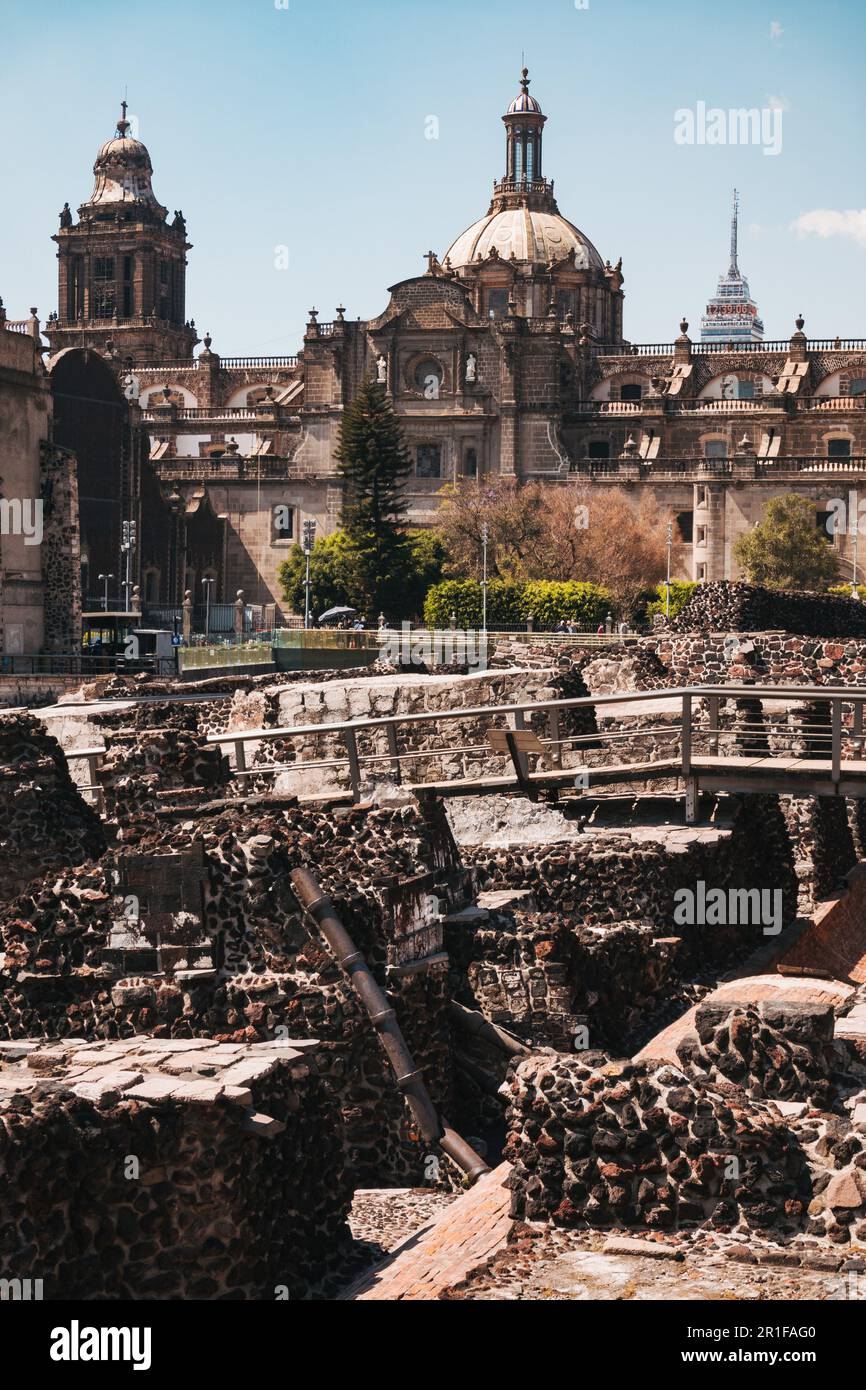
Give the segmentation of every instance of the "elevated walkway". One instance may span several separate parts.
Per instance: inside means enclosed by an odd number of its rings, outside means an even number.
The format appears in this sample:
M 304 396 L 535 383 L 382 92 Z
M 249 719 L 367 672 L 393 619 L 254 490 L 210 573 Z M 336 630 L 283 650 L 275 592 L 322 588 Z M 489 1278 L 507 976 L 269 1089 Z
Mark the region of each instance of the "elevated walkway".
M 866 692 L 854 687 L 728 685 L 645 691 L 563 700 L 549 700 L 275 728 L 237 729 L 208 737 L 231 752 L 235 778 L 290 775 L 300 796 L 362 799 L 365 787 L 386 777 L 420 797 L 444 798 L 505 793 L 558 802 L 608 787 L 675 781 L 684 793 L 686 823 L 696 822 L 701 792 L 866 798 L 863 715 Z M 326 739 L 327 756 L 261 764 L 256 757 L 261 745 L 277 740 L 297 748 Z M 629 762 L 621 757 L 622 744 L 639 748 L 645 755 Z

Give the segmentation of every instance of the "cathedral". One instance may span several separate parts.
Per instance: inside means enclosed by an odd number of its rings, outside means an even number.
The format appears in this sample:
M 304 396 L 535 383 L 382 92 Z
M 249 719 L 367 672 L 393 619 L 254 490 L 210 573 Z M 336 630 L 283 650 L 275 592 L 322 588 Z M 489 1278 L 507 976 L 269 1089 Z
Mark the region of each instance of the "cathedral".
M 435 525 L 439 491 L 454 480 L 499 476 L 626 489 L 635 500 L 647 486 L 679 531 L 686 578 L 735 577 L 735 536 L 758 521 L 770 496 L 794 490 L 814 499 L 818 525 L 834 495 L 845 496 L 866 465 L 866 340 L 810 340 L 800 316 L 789 339 L 768 342 L 736 260 L 736 208 L 732 225 L 731 268 L 709 305 L 700 342 L 691 340 L 685 318 L 674 341 L 635 345 L 624 338 L 622 262 L 603 258 L 586 234 L 561 212 L 543 158 L 545 115 L 524 68 L 517 93 L 505 112 L 503 166 L 488 207 L 440 255 L 429 251 L 422 272 L 391 286 L 383 313 L 368 321 L 350 320 L 341 304 L 326 321 L 313 308 L 297 355 L 249 357 L 225 355 L 186 313 L 185 272 L 191 245 L 182 211 L 168 212 L 155 195 L 150 152 L 131 135 L 124 105 L 114 136 L 97 151 L 93 191 L 74 215 L 66 203 L 57 230 L 58 306 L 44 327 L 54 399 L 54 442 L 78 456 L 82 601 L 97 595 L 97 575 L 123 576 L 123 522 L 137 524 L 131 574 L 150 610 L 178 605 L 188 589 L 198 603 L 209 580 L 216 600 L 231 601 L 240 589 L 266 620 L 282 621 L 278 567 L 311 519 L 322 537 L 338 524 L 342 494 L 334 457 L 342 413 L 367 375 L 379 381 L 395 406 L 414 465 L 406 497 L 412 525 Z M 836 537 L 845 575 L 856 566 L 857 535 Z

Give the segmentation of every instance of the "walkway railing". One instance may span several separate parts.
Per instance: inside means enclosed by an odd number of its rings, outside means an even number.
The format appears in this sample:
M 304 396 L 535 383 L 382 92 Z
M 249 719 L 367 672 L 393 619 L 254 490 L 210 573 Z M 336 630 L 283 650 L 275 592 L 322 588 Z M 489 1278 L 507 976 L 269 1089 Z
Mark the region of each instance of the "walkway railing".
M 445 796 L 517 792 L 536 800 L 542 792 L 554 799 L 612 785 L 676 778 L 684 785 L 687 822 L 696 819 L 699 790 L 866 797 L 866 762 L 863 758 L 863 709 L 866 693 L 851 688 L 728 685 L 615 693 L 610 695 L 483 706 L 266 729 L 233 730 L 211 735 L 207 741 L 232 748 L 237 778 L 292 774 L 293 791 L 361 799 L 364 783 L 387 776 L 420 794 Z M 300 753 L 314 751 L 318 739 L 326 741 L 326 756 L 300 758 Z M 266 761 L 273 742 L 287 760 Z

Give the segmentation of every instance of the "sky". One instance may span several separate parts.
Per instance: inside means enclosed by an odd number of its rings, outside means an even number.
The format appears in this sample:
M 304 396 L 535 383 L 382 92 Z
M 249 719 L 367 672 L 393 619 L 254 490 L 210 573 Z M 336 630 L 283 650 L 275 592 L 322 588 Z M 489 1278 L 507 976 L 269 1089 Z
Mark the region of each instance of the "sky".
M 373 318 L 388 305 L 387 286 L 424 271 L 428 248 L 441 256 L 459 233 L 487 211 L 492 182 L 504 173 L 504 111 L 517 91 L 522 55 L 546 116 L 544 162 L 562 212 L 592 241 L 604 259 L 623 259 L 626 337 L 633 342 L 670 342 L 685 314 L 697 339 L 701 312 L 727 266 L 731 188 L 741 190 L 740 262 L 771 339 L 788 337 L 801 311 L 810 337 L 866 336 L 866 90 L 859 73 L 866 44 L 864 0 L 726 0 L 725 4 L 633 0 L 330 0 L 147 0 L 126 7 L 110 0 L 0 0 L 0 129 L 0 292 L 13 319 L 37 305 L 42 321 L 57 304 L 53 235 L 64 200 L 74 209 L 91 191 L 95 151 L 112 134 L 125 92 L 137 135 L 151 151 L 156 196 L 170 210 L 183 209 L 190 239 L 186 310 L 223 356 L 297 352 L 310 306 L 326 321 L 342 303 L 349 317 Z M 764 135 L 755 143 L 741 141 L 726 114 L 742 107 L 764 113 Z

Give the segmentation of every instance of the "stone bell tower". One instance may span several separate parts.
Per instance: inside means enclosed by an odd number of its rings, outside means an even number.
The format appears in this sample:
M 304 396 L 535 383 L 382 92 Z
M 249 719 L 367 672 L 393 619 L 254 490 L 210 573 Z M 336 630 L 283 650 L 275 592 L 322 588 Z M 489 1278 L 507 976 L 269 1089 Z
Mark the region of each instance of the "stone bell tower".
M 190 361 L 197 340 L 194 322 L 186 322 L 185 299 L 186 252 L 190 249 L 183 214 L 175 211 L 172 222 L 152 191 L 152 164 L 146 146 L 131 136 L 125 100 L 114 136 L 100 147 L 94 166 L 95 185 L 89 198 L 79 206 L 77 223 L 67 203 L 60 214 L 60 228 L 53 238 L 58 246 L 58 308 L 44 327 L 54 353 L 66 347 L 93 347 L 122 362 Z

